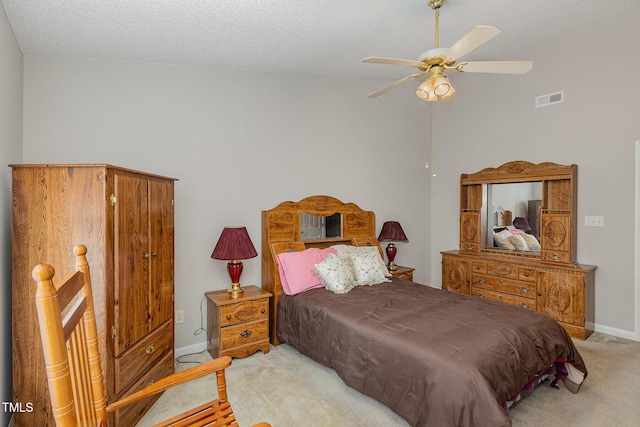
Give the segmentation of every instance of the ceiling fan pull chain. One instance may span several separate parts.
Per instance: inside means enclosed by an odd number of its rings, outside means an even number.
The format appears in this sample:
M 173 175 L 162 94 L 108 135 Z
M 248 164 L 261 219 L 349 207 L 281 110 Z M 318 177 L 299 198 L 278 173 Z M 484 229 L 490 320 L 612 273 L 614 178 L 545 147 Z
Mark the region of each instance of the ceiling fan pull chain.
M 426 131 L 427 139 L 427 160 L 424 168 L 431 169 L 431 174 L 434 178 L 437 176 L 436 163 L 436 144 L 437 140 L 436 135 L 436 119 L 437 103 L 427 103 L 427 133 Z

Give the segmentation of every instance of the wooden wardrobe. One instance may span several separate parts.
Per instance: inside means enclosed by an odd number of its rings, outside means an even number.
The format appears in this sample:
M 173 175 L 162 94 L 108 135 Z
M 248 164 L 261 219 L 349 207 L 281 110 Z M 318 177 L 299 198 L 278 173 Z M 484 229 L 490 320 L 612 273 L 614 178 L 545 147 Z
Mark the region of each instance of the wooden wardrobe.
M 14 426 L 53 426 L 35 308 L 35 283 L 30 275 L 35 265 L 44 262 L 58 267 L 54 279 L 56 283 L 74 270 L 73 247 L 79 244 L 87 246 L 94 294 L 99 346 L 108 402 L 135 391 L 174 372 L 174 179 L 103 164 L 72 164 L 50 165 L 11 165 L 13 190 L 12 251 L 12 308 L 13 402 L 32 403 L 34 411 L 14 413 Z M 132 427 L 154 402 L 144 401 L 111 415 L 110 425 Z

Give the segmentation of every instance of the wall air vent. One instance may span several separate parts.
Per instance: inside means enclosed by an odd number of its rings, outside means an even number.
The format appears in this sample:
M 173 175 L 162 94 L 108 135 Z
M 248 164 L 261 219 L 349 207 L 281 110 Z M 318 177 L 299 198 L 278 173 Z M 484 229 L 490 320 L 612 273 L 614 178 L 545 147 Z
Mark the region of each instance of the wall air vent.
M 538 96 L 536 97 L 535 102 L 535 108 L 544 107 L 551 105 L 564 102 L 564 91 L 559 91 L 559 92 Z

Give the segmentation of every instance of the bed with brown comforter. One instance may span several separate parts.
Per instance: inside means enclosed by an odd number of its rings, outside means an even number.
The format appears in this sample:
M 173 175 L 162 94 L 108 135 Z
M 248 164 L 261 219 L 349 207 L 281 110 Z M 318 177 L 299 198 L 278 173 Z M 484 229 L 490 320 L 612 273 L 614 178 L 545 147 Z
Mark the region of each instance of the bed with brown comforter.
M 386 405 L 414 426 L 511 426 L 507 406 L 527 387 L 546 375 L 555 380 L 562 379 L 574 393 L 587 373 L 583 360 L 565 330 L 556 322 L 542 314 L 506 304 L 449 292 L 391 277 L 392 282 L 369 286 L 359 286 L 345 294 L 337 294 L 324 289 L 313 289 L 294 296 L 282 295 L 278 305 L 277 335 L 279 339 L 320 363 L 334 369 L 346 384 Z

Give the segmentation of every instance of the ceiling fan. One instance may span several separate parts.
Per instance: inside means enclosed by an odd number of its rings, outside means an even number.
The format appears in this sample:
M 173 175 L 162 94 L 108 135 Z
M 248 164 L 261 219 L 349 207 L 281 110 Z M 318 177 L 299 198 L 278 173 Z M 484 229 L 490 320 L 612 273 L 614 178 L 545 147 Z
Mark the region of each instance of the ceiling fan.
M 425 101 L 431 102 L 450 99 L 456 92 L 444 71 L 454 69 L 459 72 L 491 73 L 506 74 L 524 74 L 531 70 L 533 65 L 532 61 L 489 61 L 459 62 L 460 58 L 497 36 L 501 33 L 496 27 L 478 25 L 448 49 L 438 47 L 439 37 L 439 11 L 445 0 L 428 0 L 428 4 L 435 12 L 435 47 L 421 54 L 417 60 L 412 60 L 378 57 L 371 57 L 364 59 L 362 63 L 372 63 L 408 66 L 416 68 L 419 72 L 408 76 L 370 94 L 366 98 L 375 98 L 399 86 L 426 75 L 430 76 L 416 89 L 416 95 Z

